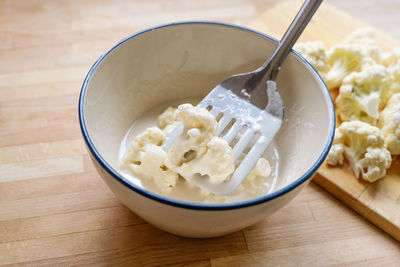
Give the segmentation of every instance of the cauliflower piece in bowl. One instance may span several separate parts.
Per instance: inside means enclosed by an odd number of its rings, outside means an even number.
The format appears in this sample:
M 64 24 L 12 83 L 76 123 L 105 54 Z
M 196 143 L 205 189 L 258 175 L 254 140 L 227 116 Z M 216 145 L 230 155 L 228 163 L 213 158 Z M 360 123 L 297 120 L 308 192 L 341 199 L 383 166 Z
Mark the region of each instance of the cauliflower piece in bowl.
M 251 194 L 256 194 L 260 187 L 261 186 L 257 186 L 260 184 L 271 175 L 272 170 L 270 164 L 268 160 L 264 158 L 260 158 L 257 162 L 255 166 L 251 171 L 247 177 L 239 187 L 239 190 L 245 190 Z
M 386 141 L 388 149 L 392 155 L 400 155 L 400 92 L 392 96 L 384 110 L 381 112 L 378 124 L 378 127 L 381 129 Z
M 176 126 L 179 122 L 177 115 L 178 114 L 175 108 L 169 107 L 157 118 L 157 125 L 160 129 L 164 129 L 170 125 Z
M 327 159 L 328 165 L 339 165 L 343 164 L 343 158 L 346 158 L 354 174 L 358 178 L 361 176 L 365 181 L 373 182 L 385 176 L 386 174 L 386 170 L 391 166 L 391 153 L 387 150 L 384 137 L 380 129 L 367 123 L 354 120 L 356 121 L 344 122 L 336 130 L 332 148 L 328 155 Z
M 184 177 L 189 177 L 195 173 L 199 173 L 202 175 L 208 175 L 211 182 L 220 182 L 224 181 L 230 177 L 234 170 L 233 152 L 232 149 L 226 141 L 220 137 L 215 136 L 217 127 L 217 123 L 213 115 L 205 109 L 196 107 L 189 104 L 183 104 L 178 107 L 176 117 L 183 123 L 184 129 L 183 133 L 173 145 L 167 155 L 165 163 L 167 167 L 175 172 L 180 174 Z
M 167 135 L 160 129 L 156 127 L 150 127 L 142 133 L 135 137 L 134 141 L 129 149 L 127 154 L 122 164 L 129 167 L 129 168 L 134 174 L 152 179 L 158 186 L 161 190 L 170 190 L 175 186 L 178 179 L 178 175 L 164 166 L 164 158 L 166 157 L 166 153 L 161 147 Z
M 341 120 L 343 121 L 360 120 L 375 125 L 379 115 L 379 109 L 381 93 L 384 87 L 387 86 L 387 78 L 388 74 L 386 68 L 380 65 L 376 64 L 364 68 L 361 72 L 356 72 L 352 73 L 345 78 L 339 90 L 338 96 L 336 100 L 336 110 Z

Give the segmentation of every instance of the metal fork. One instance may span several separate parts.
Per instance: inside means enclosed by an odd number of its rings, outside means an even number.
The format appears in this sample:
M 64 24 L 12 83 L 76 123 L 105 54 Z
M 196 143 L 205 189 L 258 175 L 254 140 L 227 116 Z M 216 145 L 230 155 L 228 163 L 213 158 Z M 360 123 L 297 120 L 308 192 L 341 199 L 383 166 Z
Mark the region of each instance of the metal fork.
M 197 174 L 183 178 L 203 189 L 218 195 L 227 195 L 233 192 L 242 183 L 264 152 L 281 126 L 284 110 L 283 104 L 275 82 L 281 66 L 297 40 L 319 6 L 323 0 L 306 0 L 270 58 L 259 68 L 252 72 L 231 76 L 215 87 L 197 106 L 207 108 L 216 118 L 220 118 L 218 122 L 217 135 L 221 135 L 230 145 L 240 132 L 244 132 L 238 139 L 237 143 L 233 147 L 234 161 L 236 164 L 248 145 L 253 145 L 235 170 L 229 180 L 216 184 L 210 182 L 208 178 Z M 183 125 L 178 125 L 170 134 L 164 144 L 164 148 L 167 152 L 183 131 Z

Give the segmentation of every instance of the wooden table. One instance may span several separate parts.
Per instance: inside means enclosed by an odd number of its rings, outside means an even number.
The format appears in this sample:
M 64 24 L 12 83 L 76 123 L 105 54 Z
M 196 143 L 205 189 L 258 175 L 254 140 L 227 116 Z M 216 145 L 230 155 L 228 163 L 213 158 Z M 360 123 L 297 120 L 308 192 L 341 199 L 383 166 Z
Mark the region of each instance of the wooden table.
M 242 231 L 220 238 L 200 240 L 177 237 L 154 228 L 123 206 L 112 194 L 97 175 L 84 148 L 77 119 L 77 101 L 82 81 L 92 63 L 105 51 L 122 38 L 140 29 L 171 21 L 207 19 L 247 25 L 276 1 L 272 0 L 168 1 L 155 0 L 125 1 L 102 0 L 84 1 L 44 1 L 2 0 L 0 4 L 0 265 L 91 265 L 110 266 L 133 265 L 209 266 L 256 265 L 381 265 L 400 266 L 400 247 L 398 243 L 313 183 L 288 205 L 266 220 Z M 329 1 L 384 31 L 400 38 L 399 4 L 394 0 L 381 1 L 378 7 L 374 1 Z

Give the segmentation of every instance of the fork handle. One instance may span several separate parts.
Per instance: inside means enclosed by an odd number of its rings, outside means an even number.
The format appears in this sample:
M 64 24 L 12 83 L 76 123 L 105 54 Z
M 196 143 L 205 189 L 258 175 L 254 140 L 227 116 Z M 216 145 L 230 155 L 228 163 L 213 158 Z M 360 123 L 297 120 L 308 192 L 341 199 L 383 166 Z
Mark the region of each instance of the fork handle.
M 275 50 L 272 55 L 257 71 L 262 78 L 261 80 L 264 82 L 271 80 L 275 81 L 278 73 L 283 62 L 284 61 L 310 20 L 320 5 L 323 0 L 306 0 L 299 11 L 289 27 Z

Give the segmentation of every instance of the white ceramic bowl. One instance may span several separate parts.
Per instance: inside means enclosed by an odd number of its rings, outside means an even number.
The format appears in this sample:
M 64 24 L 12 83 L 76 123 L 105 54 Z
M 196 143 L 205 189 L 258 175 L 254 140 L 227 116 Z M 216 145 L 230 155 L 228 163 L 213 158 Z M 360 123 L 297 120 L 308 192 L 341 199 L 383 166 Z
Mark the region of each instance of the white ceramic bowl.
M 79 103 L 79 117 L 83 136 L 94 164 L 104 181 L 119 199 L 134 212 L 150 223 L 166 231 L 179 235 L 191 237 L 209 237 L 222 235 L 239 230 L 262 220 L 289 202 L 310 180 L 328 153 L 334 134 L 335 121 L 333 105 L 328 90 L 315 70 L 301 57 L 295 53 L 290 54 L 282 67 L 277 82 L 285 107 L 284 124 L 275 139 L 280 153 L 280 168 L 279 179 L 282 185 L 276 191 L 268 195 L 242 202 L 223 204 L 214 204 L 192 203 L 167 198 L 138 187 L 118 173 L 118 151 L 121 140 L 136 118 L 147 111 L 167 101 L 189 98 L 201 98 L 226 77 L 235 74 L 250 71 L 261 65 L 277 44 L 277 41 L 261 33 L 238 26 L 209 22 L 189 22 L 165 25 L 140 32 L 121 41 L 95 63 L 88 73 L 82 88 Z

